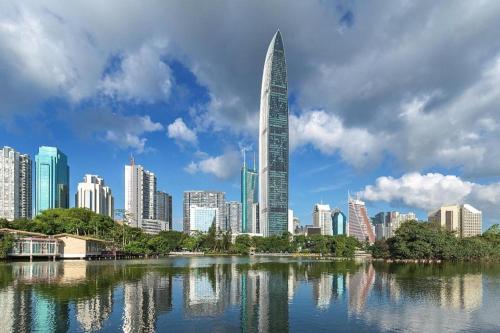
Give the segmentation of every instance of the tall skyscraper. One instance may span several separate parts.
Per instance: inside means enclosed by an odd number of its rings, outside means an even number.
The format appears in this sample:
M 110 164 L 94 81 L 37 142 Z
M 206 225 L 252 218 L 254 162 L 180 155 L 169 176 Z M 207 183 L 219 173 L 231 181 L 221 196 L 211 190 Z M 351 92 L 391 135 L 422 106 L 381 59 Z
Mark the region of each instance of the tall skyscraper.
M 327 204 L 315 204 L 313 211 L 313 223 L 314 227 L 317 227 L 321 229 L 321 235 L 333 235 L 332 222 L 332 212 L 330 206 Z
M 226 218 L 225 227 L 226 230 L 231 230 L 232 234 L 237 234 L 242 232 L 242 203 L 235 201 L 230 201 L 225 203 L 225 220 Z
M 261 231 L 265 236 L 280 235 L 287 231 L 288 217 L 289 143 L 288 106 L 287 85 L 287 73 L 284 47 L 279 29 L 271 41 L 267 51 L 264 66 L 261 92 L 259 138 L 259 202 Z
M 156 218 L 162 221 L 167 222 L 169 230 L 172 230 L 172 196 L 165 192 L 157 191 L 156 194 Z
M 369 243 L 373 243 L 375 240 L 375 236 L 372 225 L 368 216 L 365 204 L 362 200 L 354 199 L 349 196 L 348 204 L 349 208 L 349 212 L 348 235 L 357 238 L 361 242 L 369 241 Z
M 443 206 L 429 214 L 428 221 L 434 223 L 448 231 L 456 232 L 456 235 L 460 237 L 468 237 L 478 235 L 480 235 L 482 231 L 482 212 L 468 204 L 460 205 L 456 204 L 456 205 Z
M 26 154 L 22 154 L 9 147 L 3 147 L 0 151 L 0 218 L 4 218 L 8 220 L 12 220 L 22 218 L 31 218 L 32 214 L 32 184 L 31 180 L 32 164 L 30 157 Z
M 88 174 L 84 176 L 83 181 L 78 184 L 78 188 L 75 197 L 75 206 L 81 208 L 87 208 L 96 213 L 114 218 L 114 200 L 111 189 L 105 185 L 103 178 L 96 175 Z
M 203 207 L 208 208 L 218 208 L 218 212 L 216 222 L 216 228 L 224 230 L 225 220 L 224 212 L 225 196 L 225 192 L 207 191 L 185 191 L 183 201 L 183 226 L 184 232 L 189 233 L 191 230 L 190 221 L 190 210 L 191 206 Z
M 344 213 L 338 208 L 337 208 L 333 210 L 332 211 L 332 222 L 333 228 L 332 226 L 333 235 L 346 235 L 347 233 L 348 226 L 347 225 L 347 219 Z
M 65 154 L 61 152 L 58 148 L 54 147 L 41 146 L 38 153 L 35 158 L 36 168 L 36 182 L 35 215 L 38 215 L 41 211 L 54 208 L 69 208 L 69 168 L 67 158 Z
M 241 170 L 241 195 L 242 211 L 241 232 L 246 233 L 251 232 L 251 225 L 254 218 L 252 206 L 258 202 L 258 175 L 257 171 L 255 167 L 255 156 L 254 159 L 254 165 L 253 169 L 248 168 L 246 164 L 245 150 L 243 150 L 243 166 Z
M 155 174 L 145 169 L 140 165 L 135 165 L 135 162 L 132 160 L 131 164 L 125 166 L 125 209 L 128 214 L 129 222 L 128 220 L 130 226 L 139 228 L 143 228 L 142 222 L 146 219 L 152 220 L 156 219 L 155 213 L 156 207 L 156 178 Z

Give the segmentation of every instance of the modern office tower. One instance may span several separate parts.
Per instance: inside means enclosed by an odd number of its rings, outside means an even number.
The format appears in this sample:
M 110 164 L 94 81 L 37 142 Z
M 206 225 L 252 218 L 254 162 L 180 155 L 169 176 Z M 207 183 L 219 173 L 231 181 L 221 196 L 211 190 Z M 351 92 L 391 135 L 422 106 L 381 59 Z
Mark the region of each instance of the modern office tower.
M 255 156 L 254 159 L 254 165 L 252 170 L 246 165 L 245 150 L 243 150 L 243 166 L 241 170 L 241 193 L 242 213 L 241 232 L 246 233 L 251 232 L 251 224 L 254 218 L 253 215 L 253 204 L 258 202 L 258 174 L 255 165 Z
M 428 214 L 428 221 L 434 223 L 448 231 L 456 232 L 456 235 L 460 237 L 468 237 L 478 235 L 480 235 L 482 230 L 482 212 L 468 204 L 460 205 L 456 204 L 456 205 L 443 206 Z
M 103 178 L 96 175 L 88 174 L 84 176 L 83 181 L 78 184 L 78 189 L 75 198 L 75 206 L 81 208 L 87 208 L 96 213 L 114 218 L 114 200 L 111 189 L 105 185 Z
M 294 223 L 293 210 L 289 209 L 288 210 L 288 232 L 293 235 L 295 230 L 294 225 Z
M 189 233 L 192 229 L 190 225 L 190 210 L 191 206 L 195 206 L 205 208 L 218 208 L 218 212 L 216 222 L 216 229 L 223 229 L 225 220 L 224 214 L 225 194 L 224 192 L 208 191 L 185 191 L 183 201 L 183 226 L 184 232 Z
M 55 208 L 69 208 L 69 168 L 66 155 L 57 148 L 53 147 L 41 146 L 38 153 L 35 158 L 36 170 L 35 176 L 36 182 L 35 209 L 35 215 L 38 215 L 43 210 Z
M 372 225 L 368 216 L 365 204 L 362 200 L 354 199 L 349 196 L 348 204 L 349 208 L 349 212 L 348 235 L 357 238 L 361 242 L 369 241 L 369 243 L 373 243 L 375 240 L 375 235 L 373 230 Z
M 258 203 L 254 203 L 252 206 L 252 217 L 251 228 L 250 232 L 253 233 L 260 234 L 261 232 L 259 214 L 260 212 Z
M 232 234 L 237 234 L 242 232 L 242 203 L 235 201 L 230 201 L 225 203 L 225 230 L 231 230 Z
M 321 235 L 333 235 L 332 222 L 332 212 L 330 206 L 327 204 L 315 204 L 313 211 L 313 223 L 314 227 L 321 228 Z
M 332 226 L 333 235 L 347 235 L 348 228 L 347 223 L 347 219 L 345 215 L 339 208 L 336 208 L 332 210 Z
M 380 240 L 388 238 L 387 237 L 387 228 L 385 223 L 376 223 L 375 225 L 374 223 L 375 234 L 376 240 Z
M 31 177 L 32 163 L 30 157 L 25 154 L 21 154 L 12 148 L 4 146 L 0 151 L 0 218 L 4 218 L 8 220 L 12 220 L 22 218 L 31 218 L 32 214 L 32 186 Z
M 156 207 L 155 211 L 156 219 L 166 222 L 169 230 L 172 230 L 172 196 L 165 192 L 157 191 L 156 194 Z
M 281 35 L 278 29 L 268 48 L 265 60 L 262 83 L 260 111 L 259 140 L 259 201 L 261 233 L 265 236 L 280 235 L 287 231 L 288 209 L 289 135 L 287 86 L 287 75 L 285 53 Z
M 189 223 L 190 227 L 189 233 L 200 232 L 204 233 L 208 232 L 211 226 L 218 220 L 219 214 L 219 208 L 211 207 L 200 207 L 193 204 L 190 208 L 189 212 L 190 219 Z
M 127 214 L 128 224 L 133 227 L 143 228 L 142 223 L 144 219 L 155 220 L 156 200 L 156 178 L 155 174 L 145 169 L 140 165 L 136 165 L 133 160 L 132 160 L 130 165 L 125 165 L 125 210 Z

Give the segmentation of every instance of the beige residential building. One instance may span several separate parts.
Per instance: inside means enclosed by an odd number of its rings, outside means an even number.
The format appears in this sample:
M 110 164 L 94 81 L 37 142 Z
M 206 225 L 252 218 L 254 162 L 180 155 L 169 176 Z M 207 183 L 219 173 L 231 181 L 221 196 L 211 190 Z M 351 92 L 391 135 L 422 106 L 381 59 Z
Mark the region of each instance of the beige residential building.
M 460 205 L 453 205 L 443 206 L 436 210 L 428 213 L 428 221 L 434 223 L 449 231 L 456 232 L 456 235 L 462 237 L 469 237 L 482 234 L 482 212 L 468 204 Z

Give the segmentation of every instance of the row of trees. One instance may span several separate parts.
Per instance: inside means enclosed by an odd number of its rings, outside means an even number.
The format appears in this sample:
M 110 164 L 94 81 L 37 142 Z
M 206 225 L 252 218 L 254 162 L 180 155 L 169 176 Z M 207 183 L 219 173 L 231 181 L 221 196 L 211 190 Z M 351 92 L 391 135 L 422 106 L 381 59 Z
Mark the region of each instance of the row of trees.
M 361 245 L 355 238 L 343 236 L 298 236 L 292 237 L 288 232 L 281 236 L 263 237 L 251 237 L 247 235 L 238 235 L 233 245 L 231 241 L 232 237 L 231 232 L 218 231 L 214 225 L 209 229 L 208 233 L 201 233 L 190 235 L 175 231 L 162 232 L 157 235 L 149 235 L 144 233 L 139 229 L 130 227 L 125 224 L 120 224 L 108 217 L 97 214 L 87 209 L 79 208 L 53 209 L 44 211 L 32 220 L 15 220 L 11 222 L 0 219 L 0 228 L 8 228 L 52 235 L 62 233 L 67 233 L 92 237 L 112 241 L 117 249 L 136 254 L 167 254 L 173 251 L 187 250 L 192 251 L 201 251 L 210 253 L 247 254 L 252 250 L 256 252 L 267 253 L 289 253 L 296 252 L 329 254 L 341 257 L 352 257 L 356 248 Z M 9 238 L 0 238 L 0 250 L 4 248 L 9 249 Z
M 455 233 L 444 230 L 431 223 L 423 223 L 414 221 L 410 221 L 402 224 L 400 228 L 396 231 L 395 236 L 385 240 L 377 240 L 370 248 L 373 256 L 377 258 L 408 259 L 428 259 L 451 260 L 469 260 L 492 259 L 500 259 L 500 225 L 495 225 L 488 229 L 483 235 L 464 238 L 457 237 Z

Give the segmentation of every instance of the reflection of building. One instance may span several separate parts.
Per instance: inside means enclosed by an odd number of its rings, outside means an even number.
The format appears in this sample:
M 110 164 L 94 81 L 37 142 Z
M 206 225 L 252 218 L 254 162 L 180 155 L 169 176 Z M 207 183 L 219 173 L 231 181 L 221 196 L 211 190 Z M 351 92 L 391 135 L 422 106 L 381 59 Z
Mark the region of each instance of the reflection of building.
M 18 288 L 11 286 L 1 289 L 0 290 L 0 320 L 2 332 L 30 332 L 33 321 L 32 312 L 32 291 L 26 288 Z
M 194 206 L 202 208 L 217 208 L 218 214 L 216 220 L 216 228 L 220 229 L 224 224 L 225 219 L 224 214 L 225 194 L 224 192 L 204 191 L 185 191 L 183 201 L 183 224 L 184 232 L 189 232 L 193 229 L 191 225 L 191 207 Z
M 346 275 L 344 274 L 338 274 L 333 277 L 332 288 L 333 297 L 336 299 L 341 298 L 344 293 L 346 289 Z
M 83 181 L 78 184 L 78 188 L 75 197 L 75 207 L 87 208 L 96 213 L 114 218 L 114 199 L 111 192 L 111 189 L 105 185 L 103 178 L 96 175 L 90 175 L 88 174 L 84 176 Z
M 356 313 L 358 314 L 362 312 L 366 304 L 366 301 L 375 280 L 375 270 L 371 264 L 367 264 L 362 267 L 353 273 L 348 273 L 347 278 L 347 287 L 349 295 L 349 304 L 348 309 L 349 313 Z
M 288 211 L 289 132 L 288 115 L 287 73 L 284 48 L 281 35 L 278 30 L 269 45 L 265 59 L 262 82 L 260 112 L 259 139 L 259 200 L 261 232 L 264 236 L 281 235 L 287 231 Z
M 326 273 L 322 273 L 319 279 L 313 282 L 313 292 L 314 298 L 316 302 L 316 307 L 321 310 L 329 309 L 333 293 L 333 285 L 334 277 L 330 274 Z
M 461 276 L 455 276 L 443 280 L 440 290 L 441 307 L 457 309 L 474 310 L 479 308 L 482 306 L 483 294 L 483 287 L 482 274 L 468 274 Z
M 242 205 L 241 232 L 244 233 L 254 233 L 258 231 L 252 230 L 251 226 L 254 219 L 254 214 L 253 205 L 258 202 L 258 174 L 255 165 L 255 156 L 254 159 L 254 166 L 252 170 L 246 165 L 245 150 L 243 150 L 244 158 L 243 166 L 241 172 L 241 201 Z
M 76 304 L 75 309 L 76 318 L 82 330 L 86 332 L 95 331 L 102 329 L 104 323 L 109 317 L 112 311 L 113 299 L 112 289 L 105 289 L 102 293 L 95 297 L 88 299 L 81 300 Z
M 330 206 L 327 204 L 315 204 L 313 211 L 313 223 L 314 227 L 321 228 L 321 235 L 333 235 L 332 222 L 332 212 Z
M 464 237 L 468 237 L 478 235 L 480 235 L 482 231 L 482 212 L 467 204 L 462 205 L 457 205 L 443 206 L 433 212 L 429 213 L 428 218 L 429 221 L 449 231 L 456 232 L 457 236 Z
M 3 147 L 0 151 L 0 218 L 4 218 L 8 220 L 12 220 L 22 218 L 31 218 L 32 214 L 32 163 L 30 158 L 27 154 L 22 154 L 9 147 Z
M 41 211 L 54 208 L 69 208 L 69 168 L 66 155 L 56 148 L 52 147 L 41 146 L 38 153 L 35 158 L 36 164 L 35 180 L 36 184 L 35 209 L 35 215 L 38 215 Z
M 365 204 L 363 201 L 355 199 L 349 197 L 348 204 L 349 208 L 348 235 L 356 238 L 360 241 L 363 242 L 367 241 L 371 243 L 375 242 L 375 235 L 373 230 L 372 225 L 368 216 Z
M 213 265 L 206 269 L 196 268 L 190 269 L 189 274 L 184 279 L 184 314 L 190 317 L 197 316 L 201 316 L 214 315 L 223 312 L 226 305 L 223 293 L 225 287 L 223 278 L 222 265 Z
M 141 280 L 132 282 L 126 282 L 123 289 L 124 299 L 123 325 L 122 328 L 124 332 L 154 332 L 156 329 L 156 321 L 161 313 L 170 311 L 172 307 L 172 280 L 171 276 L 163 276 L 155 272 L 148 272 Z

